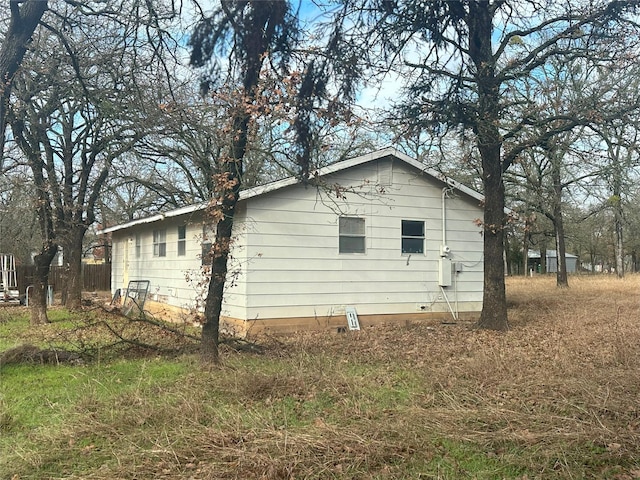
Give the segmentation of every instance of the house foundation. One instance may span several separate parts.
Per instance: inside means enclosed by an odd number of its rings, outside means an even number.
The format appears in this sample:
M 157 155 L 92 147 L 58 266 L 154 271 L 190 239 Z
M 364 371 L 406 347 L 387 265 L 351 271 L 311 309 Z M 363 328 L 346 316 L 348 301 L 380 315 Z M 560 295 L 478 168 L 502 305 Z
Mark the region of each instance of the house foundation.
M 223 316 L 220 320 L 220 331 L 241 338 L 258 337 L 262 335 L 276 335 L 315 331 L 341 332 L 349 329 L 346 315 L 300 317 L 253 319 L 247 320 Z M 387 314 L 368 314 L 358 316 L 361 329 L 373 326 L 385 325 L 390 327 L 397 326 L 407 326 L 414 323 L 444 323 L 455 322 L 449 312 L 417 312 L 415 313 Z M 145 303 L 145 311 L 162 320 L 174 322 L 186 322 L 198 324 L 202 314 L 197 315 L 191 310 L 174 306 L 151 300 Z M 459 312 L 457 322 L 474 322 L 479 320 L 479 312 Z

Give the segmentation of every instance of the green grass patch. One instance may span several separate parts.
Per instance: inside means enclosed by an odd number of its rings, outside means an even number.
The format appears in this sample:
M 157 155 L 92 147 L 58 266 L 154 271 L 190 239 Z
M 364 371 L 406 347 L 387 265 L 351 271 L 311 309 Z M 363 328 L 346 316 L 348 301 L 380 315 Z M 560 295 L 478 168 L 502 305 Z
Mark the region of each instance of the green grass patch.
M 27 338 L 30 328 L 27 310 L 19 307 L 0 307 L 0 352 L 16 346 L 23 343 L 22 339 Z

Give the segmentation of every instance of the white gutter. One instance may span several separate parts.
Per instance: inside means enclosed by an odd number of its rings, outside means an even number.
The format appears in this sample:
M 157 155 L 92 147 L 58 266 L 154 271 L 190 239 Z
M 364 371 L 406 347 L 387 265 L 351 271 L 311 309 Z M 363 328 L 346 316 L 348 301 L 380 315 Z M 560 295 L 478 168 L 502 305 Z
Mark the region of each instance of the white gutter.
M 446 237 L 446 208 L 445 204 L 446 198 L 446 193 L 448 189 L 448 187 L 444 187 L 442 190 L 442 198 L 441 202 L 442 210 L 442 245 L 444 248 L 447 244 Z

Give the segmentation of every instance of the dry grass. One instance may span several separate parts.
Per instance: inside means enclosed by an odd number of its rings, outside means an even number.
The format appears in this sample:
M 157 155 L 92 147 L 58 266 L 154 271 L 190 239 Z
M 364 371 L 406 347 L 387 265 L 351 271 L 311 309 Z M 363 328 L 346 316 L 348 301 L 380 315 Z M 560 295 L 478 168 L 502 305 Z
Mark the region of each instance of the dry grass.
M 572 478 L 577 463 L 595 463 L 574 478 L 587 474 L 596 478 L 617 474 L 619 478 L 640 478 L 640 468 L 635 460 L 640 456 L 640 277 L 630 276 L 624 280 L 599 275 L 595 277 L 571 277 L 571 289 L 556 289 L 554 277 L 508 278 L 508 294 L 511 331 L 502 333 L 473 330 L 471 325 L 443 326 L 415 326 L 404 329 L 376 329 L 344 337 L 304 336 L 291 339 L 285 350 L 315 355 L 330 352 L 346 361 L 352 359 L 412 370 L 424 390 L 424 396 L 412 403 L 411 418 L 451 439 L 468 441 L 498 455 L 505 454 L 505 446 L 518 446 L 532 452 L 529 458 L 513 459 L 544 479 L 553 476 Z M 619 461 L 628 468 L 616 473 L 609 469 Z M 598 472 L 598 462 L 604 470 Z
M 140 479 L 163 478 L 204 479 L 252 479 L 557 478 L 611 478 L 621 480 L 640 478 L 640 331 L 640 276 L 619 280 L 609 277 L 572 277 L 569 290 L 557 290 L 553 278 L 508 278 L 511 329 L 507 334 L 475 330 L 469 325 L 415 325 L 399 328 L 371 328 L 355 334 L 309 334 L 264 340 L 262 353 L 226 351 L 224 368 L 205 371 L 191 358 L 145 361 L 128 373 L 124 364 L 102 367 L 82 367 L 82 395 L 54 411 L 64 419 L 58 425 L 15 436 L 11 458 L 0 462 L 0 478 L 45 478 Z M 0 432 L 15 434 L 15 421 L 11 430 L 0 428 Z

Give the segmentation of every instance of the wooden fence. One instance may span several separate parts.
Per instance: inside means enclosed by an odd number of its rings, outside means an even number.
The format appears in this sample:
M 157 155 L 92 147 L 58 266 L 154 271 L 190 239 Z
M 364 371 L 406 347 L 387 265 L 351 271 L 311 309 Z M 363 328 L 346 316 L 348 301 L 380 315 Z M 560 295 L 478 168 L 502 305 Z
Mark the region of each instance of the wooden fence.
M 82 272 L 83 280 L 83 291 L 110 291 L 111 287 L 111 264 L 100 264 L 96 265 L 88 264 L 83 264 Z M 34 266 L 20 265 L 16 267 L 16 274 L 19 293 L 24 294 L 27 286 L 33 284 L 33 277 L 35 270 Z M 64 283 L 64 267 L 60 266 L 52 266 L 49 278 L 49 284 L 53 286 L 54 292 L 60 292 Z

